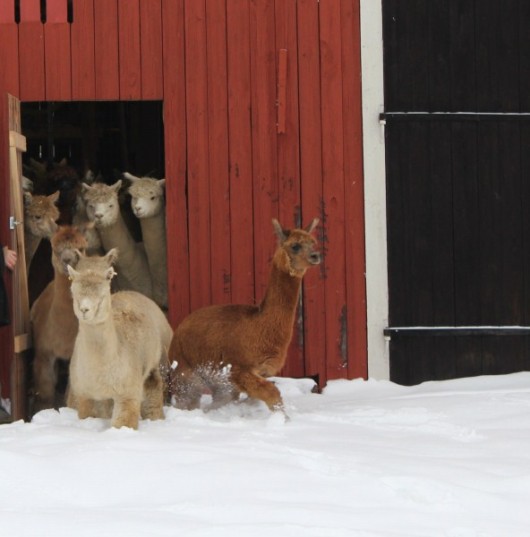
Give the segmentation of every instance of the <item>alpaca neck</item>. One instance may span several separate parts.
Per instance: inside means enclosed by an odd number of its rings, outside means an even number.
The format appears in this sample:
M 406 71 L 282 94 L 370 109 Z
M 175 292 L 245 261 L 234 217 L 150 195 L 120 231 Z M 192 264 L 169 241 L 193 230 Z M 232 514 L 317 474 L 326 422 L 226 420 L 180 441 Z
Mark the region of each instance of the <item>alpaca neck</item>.
M 70 280 L 63 272 L 56 267 L 54 267 L 53 294 L 53 301 L 54 307 L 63 306 L 73 313 L 73 301 L 70 288 Z
M 302 278 L 295 275 L 291 275 L 280 268 L 275 260 L 273 260 L 268 286 L 263 300 L 260 307 L 260 311 L 265 315 L 271 315 L 279 318 L 281 317 L 283 321 L 287 321 L 286 316 L 289 320 L 290 325 L 293 324 L 300 291 Z
M 155 216 L 140 219 L 143 241 L 149 264 L 151 270 L 166 266 L 166 229 L 164 212 L 162 211 Z
M 132 237 L 120 213 L 115 223 L 109 226 L 98 228 L 102 244 L 105 251 L 107 251 L 117 246 L 119 250 L 119 265 L 127 265 L 134 261 L 135 252 L 137 247 L 136 243 Z

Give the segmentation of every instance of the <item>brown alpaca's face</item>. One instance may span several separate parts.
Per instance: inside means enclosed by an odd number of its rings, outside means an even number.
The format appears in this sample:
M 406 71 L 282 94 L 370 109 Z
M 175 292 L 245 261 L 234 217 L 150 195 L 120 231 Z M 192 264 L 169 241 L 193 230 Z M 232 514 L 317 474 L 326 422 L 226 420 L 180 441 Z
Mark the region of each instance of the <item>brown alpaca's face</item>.
M 303 230 L 296 229 L 289 232 L 285 232 L 286 237 L 281 246 L 287 255 L 289 262 L 289 270 L 302 275 L 309 267 L 317 265 L 321 263 L 321 255 L 317 248 L 317 241 L 311 234 Z
M 83 233 L 75 226 L 59 226 L 58 230 L 53 236 L 51 240 L 54 266 L 65 274 L 67 274 L 67 265 L 75 267 L 80 259 L 79 252 L 83 253 L 87 247 L 87 241 Z

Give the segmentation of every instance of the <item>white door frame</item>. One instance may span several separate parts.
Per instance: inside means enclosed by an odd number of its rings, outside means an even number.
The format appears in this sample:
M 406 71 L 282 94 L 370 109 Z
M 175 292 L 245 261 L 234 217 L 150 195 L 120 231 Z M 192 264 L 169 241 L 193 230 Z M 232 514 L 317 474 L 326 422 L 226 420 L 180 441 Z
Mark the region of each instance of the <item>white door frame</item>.
M 366 259 L 368 366 L 368 377 L 379 379 L 388 379 L 390 374 L 388 341 L 384 337 L 383 330 L 388 324 L 388 289 L 386 213 L 386 182 L 384 124 L 380 122 L 379 116 L 384 110 L 383 61 L 382 0 L 360 0 L 362 87 L 364 186 Z

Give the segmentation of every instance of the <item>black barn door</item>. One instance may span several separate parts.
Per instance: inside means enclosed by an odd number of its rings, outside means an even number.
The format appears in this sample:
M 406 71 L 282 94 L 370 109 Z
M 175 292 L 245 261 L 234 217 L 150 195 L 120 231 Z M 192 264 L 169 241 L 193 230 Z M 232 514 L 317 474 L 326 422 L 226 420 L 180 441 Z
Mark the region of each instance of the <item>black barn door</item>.
M 385 123 L 387 171 L 388 250 L 390 326 L 385 332 L 390 338 L 391 380 L 405 384 L 484 374 L 498 374 L 530 369 L 530 2 L 524 0 L 383 0 L 385 87 Z

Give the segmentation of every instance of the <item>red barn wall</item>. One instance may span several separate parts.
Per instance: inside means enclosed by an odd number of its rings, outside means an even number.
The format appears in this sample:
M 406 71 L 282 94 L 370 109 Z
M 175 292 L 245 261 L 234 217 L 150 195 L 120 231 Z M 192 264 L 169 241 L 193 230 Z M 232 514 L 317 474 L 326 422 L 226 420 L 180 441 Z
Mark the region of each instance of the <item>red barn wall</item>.
M 325 260 L 320 270 L 310 271 L 305 279 L 302 309 L 284 374 L 293 376 L 318 375 L 322 385 L 328 379 L 366 376 L 367 369 L 360 72 L 359 0 L 75 0 L 71 22 L 67 21 L 67 0 L 46 0 L 46 21 L 41 21 L 40 0 L 20 0 L 20 20 L 15 22 L 13 1 L 4 0 L 0 2 L 0 90 L 18 96 L 22 101 L 163 100 L 166 168 L 170 319 L 174 327 L 191 310 L 212 303 L 259 302 L 264 293 L 275 242 L 270 219 L 277 216 L 285 227 L 308 223 L 316 215 L 323 221 L 319 229 Z M 0 330 L 0 345 L 10 353 L 5 330 Z M 7 188 L 4 156 L 0 163 L 4 192 Z M 7 222 L 6 206 L 0 206 L 1 222 Z M 4 132 L 0 133 L 3 155 L 7 155 Z M 7 239 L 4 228 L 0 229 L 0 239 Z M 5 131 L 4 113 L 0 117 Z

